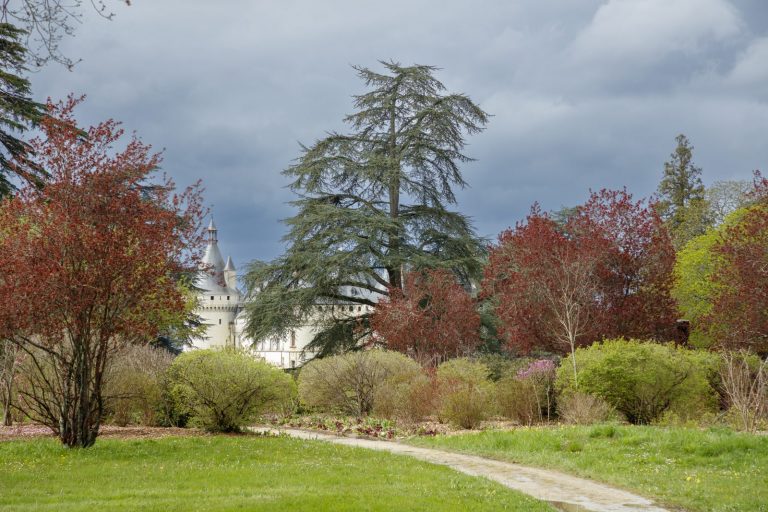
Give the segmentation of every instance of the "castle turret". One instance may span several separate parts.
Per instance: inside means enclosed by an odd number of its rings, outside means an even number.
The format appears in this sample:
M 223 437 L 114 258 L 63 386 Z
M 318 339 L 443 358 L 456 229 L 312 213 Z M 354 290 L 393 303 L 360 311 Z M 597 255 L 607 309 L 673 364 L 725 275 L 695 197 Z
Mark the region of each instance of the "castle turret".
M 237 289 L 237 276 L 236 269 L 234 265 L 231 257 L 228 257 L 226 264 L 223 271 L 225 283 L 228 288 L 233 289 Z
M 201 262 L 201 268 L 195 284 L 199 291 L 199 305 L 196 312 L 206 327 L 205 336 L 192 342 L 196 348 L 202 348 L 236 346 L 236 336 L 234 331 L 235 321 L 240 305 L 240 294 L 236 285 L 236 271 L 230 257 L 225 264 L 218 246 L 217 229 L 212 219 L 206 231 L 207 245 L 204 256 Z

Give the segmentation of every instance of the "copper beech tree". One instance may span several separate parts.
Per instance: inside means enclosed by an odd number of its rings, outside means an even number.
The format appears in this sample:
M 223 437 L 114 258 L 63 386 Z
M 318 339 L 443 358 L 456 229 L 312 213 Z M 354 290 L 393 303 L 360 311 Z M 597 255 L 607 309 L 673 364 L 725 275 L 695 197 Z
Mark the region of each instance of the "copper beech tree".
M 585 204 L 575 209 L 563 225 L 544 214 L 535 205 L 526 221 L 501 234 L 497 245 L 491 248 L 482 286 L 482 295 L 493 303 L 500 322 L 500 333 L 511 349 L 522 352 L 538 349 L 573 352 L 577 346 L 606 337 L 624 336 L 671 340 L 675 326 L 675 305 L 670 295 L 674 251 L 668 234 L 653 207 L 644 201 L 634 201 L 627 191 L 602 191 L 593 193 Z
M 480 320 L 474 301 L 449 270 L 437 269 L 421 272 L 411 272 L 406 275 L 404 288 L 391 288 L 388 298 L 380 302 L 371 318 L 371 328 L 384 339 L 387 347 L 410 355 L 424 366 L 435 366 L 443 360 L 472 352 L 480 343 Z
M 70 97 L 66 102 L 46 105 L 50 116 L 41 122 L 43 137 L 32 140 L 36 164 L 49 171 L 52 180 L 42 189 L 27 186 L 15 197 L 0 203 L 0 295 L 6 298 L 0 311 L 0 335 L 22 349 L 28 358 L 20 398 L 29 414 L 51 428 L 67 447 L 89 447 L 95 442 L 103 412 L 102 390 L 105 368 L 120 346 L 151 341 L 163 326 L 178 319 L 185 312 L 185 297 L 175 277 L 196 267 L 200 250 L 201 198 L 199 184 L 177 193 L 170 179 L 150 180 L 161 158 L 134 136 L 122 149 L 115 148 L 124 135 L 117 122 L 109 120 L 83 131 L 76 126 L 73 110 L 80 101 Z

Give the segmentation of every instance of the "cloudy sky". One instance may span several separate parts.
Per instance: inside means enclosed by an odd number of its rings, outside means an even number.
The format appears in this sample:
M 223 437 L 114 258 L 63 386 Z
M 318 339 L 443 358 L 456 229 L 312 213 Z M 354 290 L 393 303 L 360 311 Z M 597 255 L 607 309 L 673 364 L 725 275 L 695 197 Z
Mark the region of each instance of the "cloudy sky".
M 361 0 L 226 0 L 135 0 L 130 7 L 113 4 L 117 16 L 110 23 L 88 12 L 75 37 L 63 43 L 65 54 L 83 60 L 71 72 L 53 63 L 31 77 L 36 98 L 60 98 L 71 92 L 88 94 L 79 114 L 83 125 L 114 117 L 157 148 L 165 148 L 163 168 L 183 186 L 201 177 L 219 229 L 222 249 L 240 266 L 253 259 L 270 259 L 282 253 L 283 220 L 294 212 L 285 202 L 293 199 L 280 172 L 299 155 L 299 142 L 310 144 L 329 130 L 343 130 L 342 117 L 351 111 L 351 95 L 364 92 L 350 65 L 376 66 L 379 59 L 440 66 L 439 77 L 451 92 L 465 92 L 494 116 L 485 132 L 469 139 L 469 153 L 478 160 L 463 168 L 470 187 L 459 194 L 459 208 L 473 218 L 479 233 L 491 237 L 523 217 L 535 200 L 548 210 L 583 202 L 590 188 L 627 186 L 637 197 L 653 194 L 677 133 L 685 133 L 695 145 L 694 162 L 703 168 L 705 181 L 749 178 L 751 169 L 768 170 L 768 5 L 765 0 L 390 0 L 386 2 Z

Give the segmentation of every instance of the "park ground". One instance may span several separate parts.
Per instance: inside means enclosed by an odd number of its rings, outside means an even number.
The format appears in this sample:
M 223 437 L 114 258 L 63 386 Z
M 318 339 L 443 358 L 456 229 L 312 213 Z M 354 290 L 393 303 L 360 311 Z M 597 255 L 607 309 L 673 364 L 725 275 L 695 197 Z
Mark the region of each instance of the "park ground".
M 490 481 L 460 474 L 450 469 L 403 457 L 306 440 L 250 435 L 226 435 L 157 436 L 145 429 L 121 436 L 99 439 L 93 449 L 65 449 L 55 439 L 38 437 L 0 442 L 0 510 L 27 511 L 86 511 L 99 510 L 122 511 L 242 510 L 297 511 L 390 511 L 394 510 L 443 511 L 552 511 L 549 506 Z
M 547 505 L 485 480 L 466 476 L 445 468 L 402 457 L 305 440 L 249 435 L 208 435 L 189 429 L 107 428 L 93 449 L 81 450 L 64 449 L 42 429 L 27 428 L 0 432 L 0 476 L 0 510 L 243 510 L 550 510 Z M 656 500 L 674 510 L 701 511 L 768 511 L 768 436 L 743 434 L 724 429 L 698 429 L 629 426 L 609 424 L 589 427 L 564 426 L 525 428 L 409 438 L 407 443 L 552 469 L 610 484 Z

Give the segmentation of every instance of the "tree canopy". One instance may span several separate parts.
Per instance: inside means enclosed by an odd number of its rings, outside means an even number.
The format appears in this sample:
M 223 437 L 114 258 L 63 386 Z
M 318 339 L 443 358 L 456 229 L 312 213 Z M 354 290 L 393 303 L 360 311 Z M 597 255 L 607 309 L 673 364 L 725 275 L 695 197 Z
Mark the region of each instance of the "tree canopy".
M 674 294 L 686 319 L 691 322 L 691 340 L 696 346 L 740 348 L 768 354 L 768 296 L 765 291 L 768 286 L 768 195 L 768 181 L 756 172 L 752 190 L 748 193 L 739 192 L 739 202 L 745 206 L 729 214 L 722 223 L 688 242 L 679 253 L 675 267 L 675 281 Z
M 392 288 L 389 297 L 380 302 L 371 318 L 371 325 L 376 334 L 384 340 L 387 348 L 408 354 L 425 366 L 436 366 L 443 361 L 455 357 L 470 355 L 480 343 L 480 317 L 473 299 L 457 281 L 452 273 L 444 269 L 436 269 L 423 272 L 411 272 L 406 274 L 404 288 Z
M 48 104 L 48 115 L 40 122 L 43 136 L 30 141 L 37 159 L 34 164 L 51 172 L 51 179 L 43 189 L 27 185 L 15 197 L 0 202 L 0 294 L 8 299 L 0 310 L 0 339 L 9 340 L 23 350 L 32 362 L 22 399 L 29 414 L 52 429 L 65 445 L 87 447 L 95 442 L 103 410 L 102 385 L 106 365 L 119 346 L 132 343 L 149 343 L 170 324 L 178 324 L 188 311 L 187 299 L 174 276 L 195 270 L 202 246 L 200 232 L 200 194 L 196 186 L 175 194 L 173 182 L 166 179 L 151 187 L 148 181 L 159 162 L 159 155 L 150 153 L 150 147 L 134 138 L 122 149 L 115 148 L 124 133 L 114 121 L 107 121 L 83 131 L 76 127 L 73 111 L 78 101 L 72 98 L 62 104 Z
M 674 152 L 670 156 L 670 160 L 664 163 L 663 177 L 658 187 L 659 201 L 657 205 L 660 214 L 667 224 L 676 247 L 680 247 L 692 238 L 703 233 L 710 222 L 707 216 L 708 210 L 705 198 L 705 189 L 701 179 L 701 169 L 693 164 L 693 148 L 685 134 L 680 134 L 676 138 L 677 145 Z
M 464 152 L 465 135 L 481 132 L 490 117 L 465 95 L 446 93 L 444 85 L 434 77 L 436 67 L 419 65 L 405 67 L 393 62 L 382 62 L 384 73 L 361 67 L 353 68 L 370 91 L 354 97 L 355 112 L 344 119 L 351 129 L 350 134 L 332 133 L 308 147 L 304 146 L 297 162 L 282 173 L 291 180 L 290 188 L 299 197 L 292 203 L 299 211 L 288 220 L 287 251 L 273 262 L 252 262 L 245 277 L 252 299 L 246 307 L 248 335 L 257 340 L 280 335 L 305 321 L 317 304 L 340 303 L 373 306 L 393 288 L 402 288 L 404 271 L 446 267 L 465 283 L 479 273 L 482 245 L 466 216 L 449 208 L 456 203 L 454 188 L 466 186 L 460 165 L 471 160 Z M 327 317 L 310 347 L 328 353 L 353 347 L 368 332 L 367 315 L 355 317 Z
M 668 234 L 653 206 L 642 200 L 636 202 L 627 191 L 596 191 L 562 225 L 534 207 L 526 221 L 501 234 L 497 245 L 492 246 L 482 285 L 482 294 L 493 303 L 501 325 L 500 330 L 510 350 L 522 352 L 538 349 L 563 351 L 607 337 L 632 336 L 666 341 L 672 339 L 675 325 L 675 304 L 670 295 L 674 254 Z

